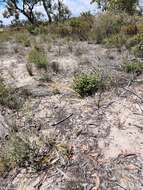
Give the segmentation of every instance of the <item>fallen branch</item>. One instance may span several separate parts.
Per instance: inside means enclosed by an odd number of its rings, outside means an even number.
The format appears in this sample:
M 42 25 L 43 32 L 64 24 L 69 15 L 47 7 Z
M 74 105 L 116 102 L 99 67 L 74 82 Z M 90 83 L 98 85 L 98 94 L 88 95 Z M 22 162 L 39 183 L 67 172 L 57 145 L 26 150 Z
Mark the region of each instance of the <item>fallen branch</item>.
M 67 117 L 58 122 L 54 124 L 51 125 L 54 126 L 55 126 L 60 124 L 71 117 L 72 115 L 73 117 L 73 113 L 71 114 Z

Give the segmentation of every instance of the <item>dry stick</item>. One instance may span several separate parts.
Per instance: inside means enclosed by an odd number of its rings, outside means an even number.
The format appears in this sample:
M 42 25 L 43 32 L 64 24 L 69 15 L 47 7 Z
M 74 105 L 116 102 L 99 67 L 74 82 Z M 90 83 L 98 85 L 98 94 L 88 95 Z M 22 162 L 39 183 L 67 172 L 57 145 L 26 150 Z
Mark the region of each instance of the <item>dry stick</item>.
M 134 126 L 141 130 L 142 132 L 143 128 L 143 127 L 140 126 L 135 124 Z
M 54 126 L 58 125 L 68 119 L 73 115 L 73 113 L 71 114 L 67 117 L 60 121 L 54 124 L 51 125 Z
M 143 98 L 139 96 L 139 95 L 132 91 L 123 87 L 123 89 L 133 94 L 137 97 L 142 101 L 143 101 Z
M 116 183 L 116 185 L 117 185 L 121 188 L 125 190 L 129 190 L 125 188 L 120 185 L 121 184 Z

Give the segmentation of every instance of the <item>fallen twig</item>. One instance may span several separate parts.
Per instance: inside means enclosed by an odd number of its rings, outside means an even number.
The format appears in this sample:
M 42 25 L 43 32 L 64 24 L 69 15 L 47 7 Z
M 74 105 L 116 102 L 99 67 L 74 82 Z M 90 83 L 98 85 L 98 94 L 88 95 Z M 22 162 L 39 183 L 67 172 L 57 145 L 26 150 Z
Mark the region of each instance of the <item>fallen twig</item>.
M 137 97 L 142 101 L 143 101 L 143 98 L 141 97 L 137 94 L 129 89 L 128 89 L 124 87 L 123 88 L 123 89 L 133 94 Z
M 143 127 L 138 125 L 133 125 L 142 131 L 143 129 Z
M 58 122 L 54 124 L 51 125 L 54 126 L 55 126 L 60 124 L 71 117 L 73 114 L 74 113 L 71 114 L 67 117 Z
M 57 170 L 60 174 L 64 176 L 64 178 L 69 180 L 70 178 L 66 173 L 61 170 L 62 169 L 57 168 Z
M 124 187 L 117 183 L 116 183 L 119 187 L 125 190 L 129 190 L 125 188 Z

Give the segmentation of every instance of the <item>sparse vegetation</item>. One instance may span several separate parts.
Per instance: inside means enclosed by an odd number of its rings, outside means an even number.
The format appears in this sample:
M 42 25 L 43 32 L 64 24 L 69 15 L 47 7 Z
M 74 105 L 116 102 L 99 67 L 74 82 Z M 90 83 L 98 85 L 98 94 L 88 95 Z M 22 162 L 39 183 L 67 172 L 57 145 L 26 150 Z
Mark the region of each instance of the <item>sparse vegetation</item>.
M 0 176 L 0 188 L 3 187 L 2 180 L 11 184 L 6 188 L 13 189 L 13 185 L 16 190 L 21 188 L 30 189 L 74 189 L 115 189 L 119 188 L 126 189 L 142 189 L 142 170 L 142 129 L 143 123 L 139 117 L 143 115 L 142 87 L 143 61 L 143 18 L 136 8 L 137 0 L 92 0 L 105 10 L 95 15 L 89 11 L 83 12 L 77 17 L 71 17 L 69 9 L 65 5 L 63 0 L 38 0 L 34 1 L 24 0 L 17 1 L 13 0 L 2 0 L 6 5 L 4 14 L 5 18 L 13 16 L 12 24 L 8 26 L 3 26 L 0 20 L 0 74 L 4 80 L 0 79 Z M 39 11 L 39 5 L 45 9 L 46 15 Z M 21 14 L 26 16 L 27 20 L 21 20 Z M 137 143 L 131 146 L 130 140 Z M 128 177 L 128 180 L 123 180 L 124 175 Z M 105 162 L 105 158 L 108 158 L 108 163 Z M 112 175 L 117 180 L 111 179 Z

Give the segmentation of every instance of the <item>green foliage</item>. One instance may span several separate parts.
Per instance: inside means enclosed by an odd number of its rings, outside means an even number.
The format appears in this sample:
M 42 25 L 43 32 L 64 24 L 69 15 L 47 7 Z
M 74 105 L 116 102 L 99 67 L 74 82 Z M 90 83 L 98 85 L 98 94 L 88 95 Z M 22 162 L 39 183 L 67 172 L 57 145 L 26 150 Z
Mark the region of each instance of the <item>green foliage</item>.
M 21 44 L 26 47 L 30 47 L 31 45 L 30 39 L 28 34 L 24 33 L 18 33 L 20 34 L 16 35 L 16 42 L 20 43 Z
M 90 1 L 93 3 L 96 2 L 99 6 L 99 7 L 103 6 L 101 7 L 105 10 L 119 11 L 122 11 L 127 12 L 127 13 L 132 15 L 133 14 L 135 13 L 137 5 L 138 5 L 138 0 L 94 0 Z
M 46 70 L 47 68 L 48 63 L 48 59 L 45 53 L 44 52 L 34 48 L 34 49 L 31 50 L 28 56 L 28 61 L 31 63 L 35 64 L 37 68 L 42 68 Z
M 83 74 L 76 76 L 73 81 L 73 88 L 80 96 L 85 97 L 83 96 L 88 96 L 92 95 L 99 90 L 104 89 L 105 86 L 99 75 L 95 74 Z
M 132 14 L 131 15 L 135 13 L 137 4 L 138 4 L 138 0 L 127 0 L 129 1 L 125 0 L 111 0 L 110 3 L 109 8 L 112 10 L 124 11 L 128 13 L 128 14 Z
M 139 62 L 128 62 L 124 64 L 123 67 L 124 71 L 128 73 L 133 73 L 139 75 L 142 73 L 143 69 L 143 64 Z

